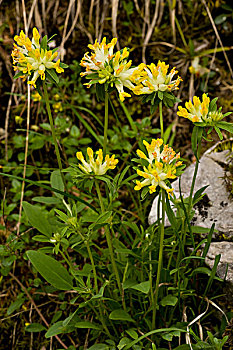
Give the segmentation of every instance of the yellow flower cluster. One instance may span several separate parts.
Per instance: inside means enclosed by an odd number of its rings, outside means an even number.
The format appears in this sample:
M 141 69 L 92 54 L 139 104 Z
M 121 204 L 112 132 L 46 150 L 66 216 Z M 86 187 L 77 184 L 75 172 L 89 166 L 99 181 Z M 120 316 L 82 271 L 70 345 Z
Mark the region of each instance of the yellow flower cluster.
M 87 79 L 90 79 L 90 82 L 86 84 L 89 88 L 93 84 L 97 83 L 102 84 L 108 83 L 111 87 L 115 86 L 118 91 L 120 100 L 124 101 L 125 97 L 130 97 L 131 95 L 124 91 L 124 87 L 132 90 L 136 87 L 133 83 L 133 74 L 135 70 L 140 70 L 139 66 L 131 69 L 132 61 L 127 61 L 130 52 L 126 48 L 113 54 L 114 45 L 115 47 L 117 40 L 115 37 L 109 44 L 106 44 L 106 38 L 103 38 L 102 42 L 95 41 L 94 45 L 87 45 L 93 51 L 89 56 L 89 52 L 86 53 L 81 61 L 81 66 L 87 69 L 85 72 L 81 73 L 81 76 L 86 76 Z
M 42 48 L 40 42 L 40 35 L 37 29 L 33 27 L 33 36 L 32 41 L 27 37 L 23 31 L 21 31 L 19 37 L 17 34 L 14 38 L 17 44 L 17 46 L 14 42 L 14 48 L 11 55 L 13 59 L 14 69 L 15 71 L 19 70 L 23 75 L 19 76 L 25 80 L 27 76 L 32 76 L 31 80 L 27 82 L 35 87 L 36 82 L 38 78 L 45 81 L 45 71 L 51 69 L 55 69 L 57 73 L 61 73 L 65 70 L 60 66 L 60 59 L 55 62 L 52 61 L 57 57 L 58 53 L 53 51 Z M 46 47 L 47 49 L 47 42 Z
M 193 102 L 189 101 L 185 103 L 185 108 L 184 108 L 180 106 L 178 107 L 179 111 L 178 110 L 177 115 L 188 119 L 192 121 L 193 122 L 197 122 L 202 123 L 205 125 L 211 125 L 223 119 L 225 115 L 222 114 L 220 109 L 215 111 L 211 111 L 209 110 L 210 104 L 210 98 L 204 93 L 202 96 L 202 102 L 201 102 L 199 97 L 195 96 L 193 98 Z
M 180 158 L 180 153 L 176 154 L 172 148 L 167 145 L 163 145 L 163 139 L 153 139 L 150 145 L 145 139 L 143 142 L 147 150 L 148 156 L 138 148 L 137 155 L 148 162 L 148 167 L 144 166 L 143 169 L 144 171 L 137 169 L 137 174 L 145 179 L 141 182 L 136 179 L 136 185 L 134 188 L 135 190 L 139 190 L 148 185 L 150 194 L 155 193 L 157 186 L 159 186 L 164 189 L 165 189 L 169 196 L 173 191 L 166 183 L 166 179 L 173 179 L 177 177 L 176 175 L 177 167 L 181 166 L 182 162 L 177 160 Z
M 94 154 L 93 150 L 89 147 L 87 149 L 87 153 L 89 158 L 89 162 L 85 160 L 83 155 L 82 152 L 77 152 L 76 155 L 79 161 L 81 161 L 82 165 L 80 164 L 79 163 L 79 167 L 84 173 L 88 174 L 93 173 L 96 175 L 103 175 L 110 169 L 115 169 L 116 166 L 118 162 L 118 159 L 115 159 L 115 155 L 110 156 L 108 155 L 105 156 L 105 160 L 103 157 L 103 153 L 102 149 L 99 149 L 96 153 L 97 156 L 95 160 L 94 158 Z
M 162 91 L 160 92 L 168 91 L 168 92 L 179 89 L 179 85 L 182 80 L 179 75 L 177 79 L 173 80 L 173 76 L 178 73 L 173 67 L 168 75 L 168 71 L 169 65 L 167 65 L 163 62 L 159 61 L 157 66 L 153 63 L 149 65 L 144 65 L 134 72 L 134 81 L 138 83 L 136 87 L 133 90 L 134 93 L 138 95 L 145 94 L 150 94 L 157 91 Z

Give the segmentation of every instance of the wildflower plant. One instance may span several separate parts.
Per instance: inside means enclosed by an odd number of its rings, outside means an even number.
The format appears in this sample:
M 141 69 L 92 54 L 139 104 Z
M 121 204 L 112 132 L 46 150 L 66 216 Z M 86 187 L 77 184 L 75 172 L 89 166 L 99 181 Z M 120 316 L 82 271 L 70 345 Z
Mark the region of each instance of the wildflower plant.
M 44 96 L 46 104 L 53 140 L 54 142 L 56 155 L 60 171 L 62 175 L 63 181 L 65 183 L 64 176 L 62 172 L 62 164 L 55 131 L 54 124 L 49 102 L 47 87 L 45 82 L 46 78 L 50 82 L 58 84 L 59 79 L 56 73 L 63 73 L 65 68 L 69 67 L 65 64 L 60 62 L 60 59 L 53 61 L 58 57 L 57 48 L 50 50 L 48 44 L 54 36 L 49 39 L 45 36 L 40 40 L 40 35 L 37 28 L 33 27 L 33 37 L 31 41 L 21 29 L 20 35 L 16 35 L 14 39 L 18 45 L 14 44 L 14 48 L 11 55 L 13 59 L 13 67 L 15 71 L 20 70 L 14 77 L 15 79 L 20 77 L 24 80 L 28 77 L 27 83 L 35 87 L 40 95 L 42 95 L 41 86 L 43 86 Z
M 48 40 L 46 35 L 40 40 L 40 35 L 37 28 L 33 27 L 33 37 L 31 41 L 21 29 L 20 35 L 16 35 L 14 38 L 17 44 L 14 43 L 14 48 L 11 55 L 13 59 L 13 67 L 15 71 L 20 71 L 15 75 L 15 79 L 19 77 L 25 80 L 28 76 L 29 78 L 27 83 L 32 85 L 38 89 L 43 84 L 41 84 L 46 78 L 53 83 L 58 83 L 58 77 L 56 73 L 60 73 L 64 72 L 64 68 L 69 67 L 65 64 L 61 63 L 59 58 L 56 62 L 55 60 L 58 56 L 57 49 L 50 50 L 48 45 L 52 37 Z
M 82 59 L 80 65 L 86 69 L 86 71 L 81 73 L 81 77 L 85 77 L 90 81 L 84 85 L 90 87 L 96 84 L 96 94 L 98 99 L 105 101 L 104 138 L 103 151 L 106 155 L 108 125 L 108 95 L 115 87 L 118 92 L 120 101 L 123 102 L 126 97 L 130 97 L 131 95 L 123 89 L 133 90 L 136 86 L 133 84 L 134 78 L 134 72 L 140 70 L 142 66 L 131 68 L 132 61 L 128 61 L 129 51 L 126 47 L 123 49 L 114 53 L 114 47 L 117 41 L 117 38 L 113 38 L 110 43 L 106 44 L 106 38 L 104 38 L 100 43 L 96 40 L 94 44 L 87 45 L 92 52 L 90 55 L 88 51 Z

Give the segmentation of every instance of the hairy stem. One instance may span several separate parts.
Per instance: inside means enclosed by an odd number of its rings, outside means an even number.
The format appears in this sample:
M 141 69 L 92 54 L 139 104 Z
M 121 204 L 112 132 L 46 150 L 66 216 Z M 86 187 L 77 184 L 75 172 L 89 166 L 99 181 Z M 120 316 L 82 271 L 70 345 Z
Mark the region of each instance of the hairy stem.
M 52 135 L 55 147 L 55 151 L 58 163 L 58 165 L 63 181 L 65 187 L 65 180 L 64 175 L 62 171 L 62 164 L 59 150 L 54 125 L 53 119 L 49 103 L 48 93 L 47 88 L 45 81 L 43 81 L 44 99 L 45 97 L 46 106 L 49 118 L 49 122 L 50 124 Z
M 107 141 L 108 122 L 108 92 L 105 88 L 105 111 L 104 128 L 104 137 L 103 152 L 104 156 L 106 155 Z

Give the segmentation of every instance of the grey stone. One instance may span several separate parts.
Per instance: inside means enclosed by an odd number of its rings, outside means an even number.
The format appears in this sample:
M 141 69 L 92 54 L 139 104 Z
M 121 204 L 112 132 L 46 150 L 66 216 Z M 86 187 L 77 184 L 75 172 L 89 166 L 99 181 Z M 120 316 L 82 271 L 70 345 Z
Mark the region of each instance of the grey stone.
M 229 151 L 213 152 L 215 146 L 210 149 L 201 157 L 194 189 L 194 193 L 204 186 L 209 185 L 205 191 L 205 196 L 196 206 L 193 221 L 198 226 L 209 228 L 215 223 L 215 229 L 225 234 L 225 236 L 229 238 L 233 237 L 233 201 L 229 196 L 224 178 L 225 176 L 225 171 L 224 166 L 229 163 Z M 195 165 L 196 164 L 191 164 L 184 172 L 181 177 L 181 191 L 184 198 L 189 196 Z M 153 202 L 149 217 L 149 224 L 153 224 L 157 219 L 157 208 L 158 198 L 157 196 Z M 176 198 L 180 198 L 179 191 L 179 180 L 175 180 L 172 184 Z M 165 223 L 166 227 L 170 225 L 168 218 L 166 216 Z
M 221 254 L 220 262 L 219 263 L 217 269 L 217 276 L 221 278 L 221 279 L 225 279 L 227 283 L 224 287 L 224 292 L 226 293 L 226 297 L 229 302 L 232 302 L 233 296 L 233 243 L 231 242 L 221 241 L 223 242 L 212 242 L 210 245 L 205 261 L 208 266 L 212 269 L 214 265 L 215 257 L 220 254 Z M 226 274 L 226 278 L 225 277 Z
M 226 281 L 231 281 L 233 287 L 233 242 L 229 242 L 223 241 L 221 242 L 212 242 L 210 245 L 205 261 L 208 266 L 212 269 L 214 265 L 215 257 L 220 254 L 221 254 L 221 258 L 217 269 L 217 275 L 222 279 L 226 278 L 225 277 L 226 271 L 227 271 Z M 227 268 L 227 264 L 228 266 L 228 271 Z

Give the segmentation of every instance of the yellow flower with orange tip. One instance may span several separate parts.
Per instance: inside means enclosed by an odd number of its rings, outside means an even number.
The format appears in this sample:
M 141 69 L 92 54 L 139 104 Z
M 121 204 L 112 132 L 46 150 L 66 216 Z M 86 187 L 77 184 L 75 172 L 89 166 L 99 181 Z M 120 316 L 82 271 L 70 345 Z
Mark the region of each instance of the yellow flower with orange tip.
M 195 123 L 195 122 L 202 123 L 198 126 L 204 125 L 202 126 L 213 126 L 217 123 L 221 121 L 224 117 L 230 114 L 231 112 L 224 114 L 222 114 L 221 109 L 217 110 L 216 103 L 217 98 L 213 100 L 211 105 L 210 99 L 205 92 L 202 96 L 202 102 L 199 97 L 195 96 L 193 97 L 193 101 L 189 101 L 185 103 L 185 108 L 184 108 L 180 106 L 178 107 L 179 111 L 178 110 L 177 115 L 188 119 Z
M 11 55 L 13 59 L 13 65 L 14 70 L 20 72 L 15 77 L 21 77 L 24 81 L 28 75 L 32 77 L 28 83 L 36 87 L 36 82 L 38 78 L 45 81 L 46 75 L 46 71 L 52 70 L 52 69 L 58 73 L 62 73 L 64 70 L 61 66 L 60 59 L 54 62 L 58 54 L 55 50 L 48 50 L 47 44 L 47 40 L 42 45 L 43 38 L 40 44 L 40 35 L 37 29 L 33 27 L 33 37 L 31 41 L 21 29 L 20 35 L 16 35 L 14 38 L 15 42 L 16 40 L 17 46 L 14 42 L 14 48 Z
M 221 129 L 225 130 L 233 134 L 233 123 L 221 120 L 233 112 L 228 112 L 223 115 L 221 106 L 218 110 L 216 102 L 218 98 L 214 98 L 211 102 L 209 97 L 204 93 L 202 96 L 202 102 L 199 97 L 195 96 L 193 97 L 193 101 L 189 101 L 185 103 L 185 109 L 179 105 L 177 115 L 188 119 L 195 123 L 195 127 L 209 128 L 207 135 L 212 131 L 213 127 L 222 141 L 223 137 Z M 206 136 L 206 131 L 204 128 L 204 132 Z
M 86 174 L 90 174 L 92 173 L 96 175 L 103 175 L 110 169 L 115 169 L 116 166 L 118 162 L 118 159 L 115 159 L 115 155 L 112 155 L 111 157 L 107 154 L 104 159 L 102 149 L 99 149 L 99 150 L 95 152 L 97 156 L 95 160 L 94 155 L 94 154 L 93 150 L 89 147 L 87 149 L 87 153 L 89 160 L 89 161 L 85 160 L 83 155 L 82 152 L 77 152 L 76 155 L 78 159 L 82 164 L 83 165 L 79 164 L 79 168 Z
M 87 70 L 79 75 L 84 76 L 89 79 L 89 83 L 84 84 L 89 87 L 94 84 L 107 84 L 117 89 L 121 101 L 124 101 L 125 97 L 131 97 L 131 95 L 124 91 L 124 87 L 132 90 L 136 87 L 133 83 L 134 78 L 133 75 L 134 71 L 139 69 L 137 67 L 131 68 L 132 61 L 127 61 L 130 52 L 126 48 L 113 54 L 114 46 L 116 45 L 117 39 L 113 38 L 109 44 L 106 43 L 106 38 L 103 38 L 102 42 L 95 41 L 94 45 L 87 45 L 93 51 L 90 55 L 88 51 L 82 59 L 80 65 Z
M 173 189 L 167 185 L 168 179 L 175 179 L 177 176 L 177 168 L 181 166 L 183 162 L 179 161 L 180 153 L 176 154 L 172 148 L 167 145 L 163 145 L 163 139 L 153 139 L 150 145 L 145 139 L 143 142 L 147 150 L 147 155 L 139 149 L 136 152 L 138 156 L 148 162 L 148 166 L 143 166 L 143 171 L 137 168 L 137 174 L 145 179 L 142 181 L 136 180 L 136 185 L 134 188 L 135 190 L 139 190 L 146 186 L 150 187 L 149 188 L 149 193 L 151 194 L 155 192 L 158 186 L 166 190 L 168 195 L 172 194 Z
M 174 75 L 178 73 L 173 67 L 169 74 L 168 71 L 169 65 L 167 65 L 163 62 L 159 61 L 156 66 L 153 62 L 149 65 L 144 65 L 143 70 L 141 68 L 134 72 L 134 78 L 136 83 L 137 81 L 137 86 L 133 90 L 134 93 L 138 95 L 145 94 L 151 94 L 155 92 L 159 91 L 163 92 L 168 91 L 168 92 L 179 89 L 179 85 L 182 80 L 179 76 L 175 79 L 173 79 Z
M 205 93 L 202 96 L 202 102 L 201 102 L 199 97 L 195 96 L 193 98 L 193 102 L 189 101 L 185 103 L 185 105 L 186 109 L 180 106 L 178 107 L 179 111 L 178 110 L 177 115 L 188 119 L 192 121 L 193 122 L 202 122 L 206 120 L 207 118 L 208 113 L 209 109 L 210 99 Z

